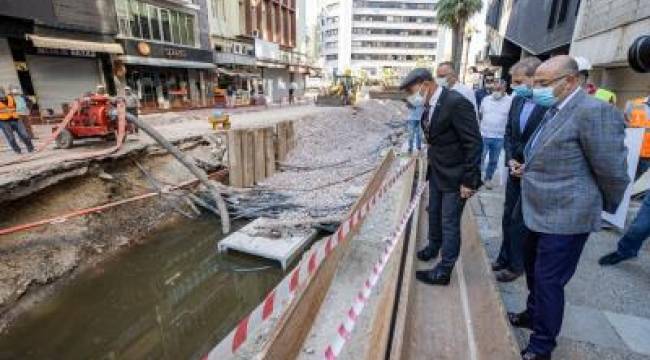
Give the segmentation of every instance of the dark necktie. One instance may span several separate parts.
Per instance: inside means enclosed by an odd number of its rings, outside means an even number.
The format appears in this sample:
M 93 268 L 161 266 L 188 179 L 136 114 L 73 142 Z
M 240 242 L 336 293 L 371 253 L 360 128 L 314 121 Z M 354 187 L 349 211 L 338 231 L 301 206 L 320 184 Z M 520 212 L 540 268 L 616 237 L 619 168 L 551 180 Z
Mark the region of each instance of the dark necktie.
M 546 113 L 539 126 L 531 138 L 527 147 L 525 157 L 528 158 L 537 144 L 540 135 L 543 131 L 548 122 L 554 118 L 560 110 L 556 106 L 552 106 L 552 107 L 548 109 Z
M 430 127 L 430 112 L 431 106 L 427 103 L 424 107 L 424 109 L 421 120 L 421 126 L 423 130 L 425 137 L 428 139 Z

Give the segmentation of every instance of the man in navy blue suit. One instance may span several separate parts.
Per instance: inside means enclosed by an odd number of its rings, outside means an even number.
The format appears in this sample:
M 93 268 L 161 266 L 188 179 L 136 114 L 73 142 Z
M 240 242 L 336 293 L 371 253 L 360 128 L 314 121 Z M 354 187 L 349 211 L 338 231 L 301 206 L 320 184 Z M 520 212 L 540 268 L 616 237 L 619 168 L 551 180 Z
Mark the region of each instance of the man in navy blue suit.
M 512 80 L 511 87 L 515 96 L 512 102 L 504 138 L 505 157 L 508 167 L 515 168 L 524 163 L 524 155 L 523 150 L 531 136 L 537 129 L 548 108 L 537 104 L 532 101 L 532 91 L 535 72 L 542 62 L 535 57 L 528 57 L 518 62 L 511 68 L 510 73 Z M 496 274 L 497 281 L 510 282 L 522 275 L 524 271 L 523 252 L 522 246 L 526 233 L 521 212 L 515 212 L 515 206 L 520 199 L 521 191 L 520 178 L 511 174 L 507 180 L 502 227 L 503 239 L 498 258 L 492 267 Z

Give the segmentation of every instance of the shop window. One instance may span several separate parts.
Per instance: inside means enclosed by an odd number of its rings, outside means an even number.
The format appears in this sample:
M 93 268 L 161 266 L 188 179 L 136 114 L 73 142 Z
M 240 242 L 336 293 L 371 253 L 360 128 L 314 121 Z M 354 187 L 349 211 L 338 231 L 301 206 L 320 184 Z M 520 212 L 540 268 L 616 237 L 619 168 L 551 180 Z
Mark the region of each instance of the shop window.
M 170 17 L 170 21 L 172 33 L 172 42 L 176 44 L 180 44 L 181 42 L 181 37 L 179 23 L 178 19 L 180 14 L 175 12 L 171 12 Z
M 192 16 L 187 15 L 186 17 L 187 33 L 187 43 L 184 45 L 194 46 L 195 44 L 194 22 L 194 17 Z
M 160 24 L 158 12 L 159 9 L 153 6 L 150 5 L 148 6 L 149 10 L 150 23 L 152 39 L 158 41 L 162 40 L 161 35 Z
M 131 36 L 137 38 L 142 38 L 142 35 L 140 27 L 140 18 L 139 3 L 132 1 L 130 4 L 131 13 L 130 11 L 130 18 Z
M 150 39 L 151 35 L 148 16 L 148 10 L 147 7 L 149 6 L 143 3 L 139 3 L 139 9 L 140 26 L 142 34 L 141 37 L 145 39 Z
M 160 12 L 161 17 L 162 35 L 162 41 L 167 42 L 173 42 L 171 35 L 171 27 L 169 10 L 163 9 L 161 9 Z
M 129 19 L 129 10 L 128 8 L 129 4 L 127 0 L 116 0 L 116 12 L 118 23 L 118 29 L 120 34 L 124 36 L 129 36 L 131 35 Z

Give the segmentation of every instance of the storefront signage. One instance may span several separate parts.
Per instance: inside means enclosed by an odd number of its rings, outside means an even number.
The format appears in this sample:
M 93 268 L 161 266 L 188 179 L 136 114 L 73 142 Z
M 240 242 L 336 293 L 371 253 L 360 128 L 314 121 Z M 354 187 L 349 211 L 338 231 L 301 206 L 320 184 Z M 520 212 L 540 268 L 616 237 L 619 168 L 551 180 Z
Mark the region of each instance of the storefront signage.
M 144 42 L 139 42 L 137 45 L 137 49 L 141 56 L 149 56 L 151 52 L 151 49 L 148 43 Z
M 277 43 L 273 43 L 259 39 L 255 39 L 255 55 L 258 59 L 269 60 L 280 60 L 280 55 L 279 46 Z
M 187 53 L 184 49 L 174 48 L 165 48 L 164 50 L 165 56 L 169 58 L 180 59 L 186 59 L 187 57 Z
M 96 57 L 96 53 L 94 51 L 82 50 L 65 49 L 45 48 L 36 48 L 36 53 L 42 55 L 64 56 L 87 57 Z

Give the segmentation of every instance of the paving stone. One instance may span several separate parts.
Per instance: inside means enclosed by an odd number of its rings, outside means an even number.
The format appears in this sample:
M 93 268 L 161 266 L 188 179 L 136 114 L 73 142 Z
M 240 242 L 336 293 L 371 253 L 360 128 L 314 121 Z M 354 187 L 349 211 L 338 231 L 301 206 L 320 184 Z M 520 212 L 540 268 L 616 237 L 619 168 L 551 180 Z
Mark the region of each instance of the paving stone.
M 560 336 L 597 345 L 608 347 L 624 349 L 625 345 L 603 312 L 596 309 L 582 306 L 568 305 L 565 309 L 565 315 L 562 330 Z
M 628 347 L 635 352 L 646 355 L 650 355 L 650 319 L 610 312 L 605 312 L 606 316 L 609 320 Z

